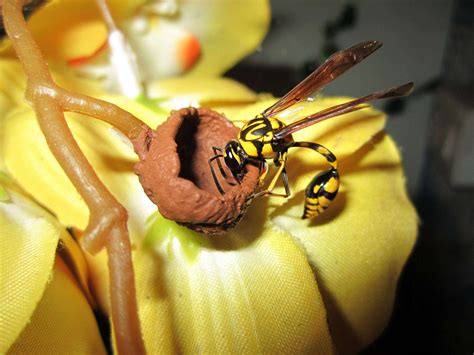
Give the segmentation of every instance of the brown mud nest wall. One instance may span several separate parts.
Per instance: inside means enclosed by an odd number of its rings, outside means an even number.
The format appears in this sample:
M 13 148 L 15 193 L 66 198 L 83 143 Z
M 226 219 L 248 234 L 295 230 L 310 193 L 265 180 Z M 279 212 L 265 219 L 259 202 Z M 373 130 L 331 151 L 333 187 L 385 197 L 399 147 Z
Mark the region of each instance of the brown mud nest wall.
M 213 180 L 208 161 L 214 154 L 212 147 L 224 147 L 229 140 L 236 138 L 239 130 L 223 116 L 209 109 L 188 107 L 177 111 L 173 111 L 167 121 L 153 130 L 149 129 L 143 132 L 132 142 L 141 161 L 135 165 L 135 170 L 146 193 L 157 206 L 162 215 L 194 230 L 208 234 L 220 234 L 235 226 L 245 212 L 258 185 L 259 171 L 258 167 L 247 164 L 244 177 L 240 184 L 230 185 L 221 177 L 215 160 L 213 165 L 226 194 L 220 194 Z M 228 175 L 232 176 L 225 166 L 223 159 L 220 160 Z

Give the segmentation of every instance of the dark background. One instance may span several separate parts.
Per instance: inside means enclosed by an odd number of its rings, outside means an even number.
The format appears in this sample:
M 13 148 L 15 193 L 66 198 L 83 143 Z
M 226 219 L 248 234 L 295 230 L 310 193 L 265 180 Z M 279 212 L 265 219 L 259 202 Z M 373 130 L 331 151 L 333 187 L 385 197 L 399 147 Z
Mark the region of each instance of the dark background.
M 474 350 L 474 97 L 474 0 L 374 0 L 354 1 L 332 0 L 271 0 L 272 20 L 269 34 L 258 51 L 229 71 L 226 75 L 243 82 L 258 92 L 267 91 L 279 96 L 285 93 L 300 81 L 333 52 L 363 41 L 375 39 L 385 42 L 383 48 L 325 89 L 326 94 L 361 96 L 373 91 L 414 80 L 418 88 L 409 98 L 376 104 L 391 114 L 386 128 L 399 144 L 408 181 L 408 189 L 418 211 L 421 222 L 418 241 L 400 280 L 397 299 L 392 320 L 383 334 L 365 353 L 370 354 L 426 353 L 435 354 L 472 354 Z

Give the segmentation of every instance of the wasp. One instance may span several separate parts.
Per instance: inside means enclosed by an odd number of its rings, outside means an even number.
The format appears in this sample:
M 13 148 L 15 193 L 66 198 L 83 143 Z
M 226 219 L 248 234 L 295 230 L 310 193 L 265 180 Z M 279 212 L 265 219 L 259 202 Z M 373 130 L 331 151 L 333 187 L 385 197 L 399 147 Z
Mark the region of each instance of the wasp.
M 269 195 L 287 197 L 291 196 L 286 169 L 287 158 L 289 149 L 298 147 L 310 149 L 323 156 L 329 165 L 328 169 L 316 175 L 310 182 L 305 191 L 305 204 L 302 218 L 305 219 L 317 216 L 326 210 L 337 194 L 340 182 L 336 156 L 327 148 L 317 143 L 311 142 L 294 142 L 293 133 L 330 118 L 369 107 L 365 103 L 369 101 L 408 95 L 413 89 L 413 82 L 380 91 L 337 105 L 298 119 L 287 126 L 275 116 L 290 112 L 296 104 L 314 100 L 315 96 L 329 83 L 373 53 L 383 45 L 378 41 L 368 41 L 356 45 L 332 55 L 319 67 L 283 97 L 254 118 L 244 124 L 240 131 L 236 140 L 229 141 L 224 148 L 213 147 L 214 155 L 208 161 L 215 184 L 221 194 L 225 193 L 217 177 L 212 162 L 217 159 L 219 171 L 229 185 L 241 184 L 246 164 L 254 164 L 260 168 L 260 185 L 262 185 L 268 172 L 268 165 L 267 160 L 273 160 L 274 164 L 278 169 L 267 188 L 259 192 L 254 196 Z M 285 191 L 284 194 L 272 192 L 281 175 Z M 231 173 L 235 182 L 230 181 L 219 159 L 223 158 L 225 164 Z

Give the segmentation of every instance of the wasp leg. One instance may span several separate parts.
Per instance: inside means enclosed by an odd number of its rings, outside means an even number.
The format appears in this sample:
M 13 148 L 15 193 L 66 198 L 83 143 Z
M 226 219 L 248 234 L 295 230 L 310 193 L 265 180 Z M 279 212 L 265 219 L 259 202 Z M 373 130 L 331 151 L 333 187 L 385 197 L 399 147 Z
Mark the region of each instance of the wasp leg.
M 288 177 L 286 170 L 286 157 L 285 155 L 284 161 L 284 166 L 281 175 L 282 173 L 282 179 L 286 194 L 284 197 L 289 197 L 291 193 L 290 191 Z M 282 165 L 282 161 L 281 160 L 277 158 L 278 159 L 274 159 L 274 162 L 275 166 L 279 167 Z M 286 153 L 284 153 L 285 154 L 286 156 Z
M 228 181 L 228 176 L 222 166 L 220 159 L 217 159 L 217 162 L 219 170 L 221 174 L 224 178 L 226 182 L 227 183 L 232 186 L 234 186 L 237 184 Z M 212 147 L 213 151 L 215 155 L 220 155 L 222 158 L 223 156 L 223 152 L 222 148 L 216 147 Z M 238 178 L 233 174 L 234 179 L 236 180 L 239 185 L 240 185 L 240 182 Z
M 329 169 L 322 172 L 315 176 L 308 185 L 305 191 L 305 204 L 302 219 L 305 219 L 317 216 L 324 212 L 336 196 L 338 191 L 340 182 L 337 167 L 337 159 L 333 153 L 323 146 L 312 142 L 296 142 L 291 145 L 291 147 L 301 147 L 311 149 L 323 156 L 331 166 Z
M 286 172 L 286 168 L 284 168 L 282 174 L 283 185 L 284 185 L 286 196 L 284 197 L 288 197 L 292 194 L 291 193 L 289 186 L 288 176 Z
M 223 194 L 225 193 L 221 186 L 219 182 L 216 174 L 212 165 L 212 161 L 221 157 L 223 157 L 223 155 L 221 154 L 217 154 L 208 160 L 208 162 L 211 172 L 214 182 L 217 188 L 221 195 L 225 195 Z
M 288 177 L 286 171 L 287 152 L 282 152 L 284 153 L 280 154 L 276 161 L 276 165 L 279 167 L 275 175 L 269 185 L 267 189 L 256 194 L 256 197 L 267 195 L 282 197 L 286 198 L 289 197 L 291 193 L 288 182 Z M 280 176 L 282 174 L 282 178 L 285 189 L 285 194 L 283 194 L 272 192 Z M 265 174 L 266 176 L 266 171 Z
M 259 178 L 259 186 L 261 186 L 265 180 L 269 170 L 268 167 L 268 163 L 267 165 L 266 161 L 262 161 L 261 164 L 260 169 L 260 173 L 261 171 Z

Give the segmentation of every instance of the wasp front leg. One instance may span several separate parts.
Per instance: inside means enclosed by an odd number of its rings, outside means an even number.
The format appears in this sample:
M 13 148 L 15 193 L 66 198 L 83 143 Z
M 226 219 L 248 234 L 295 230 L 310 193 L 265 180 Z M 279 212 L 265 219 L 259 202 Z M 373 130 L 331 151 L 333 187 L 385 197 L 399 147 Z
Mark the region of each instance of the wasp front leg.
M 267 163 L 264 159 L 261 163 L 260 168 L 259 185 L 260 186 L 262 186 L 268 174 L 269 168 Z
M 219 159 L 217 159 L 217 164 L 220 172 L 222 176 L 225 180 L 227 184 L 231 186 L 235 186 L 236 184 L 229 181 L 228 180 L 228 176 L 225 171 Z M 224 153 L 222 148 L 216 147 L 212 147 L 214 154 L 215 157 L 218 156 L 223 159 L 224 155 Z M 234 179 L 240 185 L 241 183 L 238 177 L 235 173 L 231 171 Z
M 338 191 L 340 182 L 337 167 L 337 159 L 333 153 L 323 146 L 312 142 L 296 142 L 291 145 L 291 147 L 297 147 L 308 148 L 313 150 L 324 157 L 331 167 L 315 176 L 308 185 L 305 191 L 305 204 L 302 219 L 305 219 L 318 216 L 325 211 L 336 196 Z

